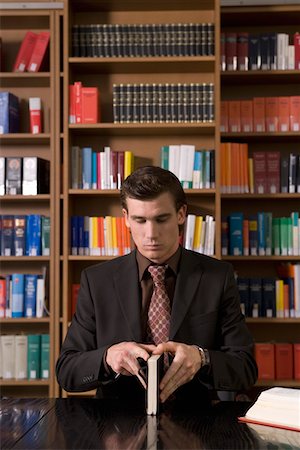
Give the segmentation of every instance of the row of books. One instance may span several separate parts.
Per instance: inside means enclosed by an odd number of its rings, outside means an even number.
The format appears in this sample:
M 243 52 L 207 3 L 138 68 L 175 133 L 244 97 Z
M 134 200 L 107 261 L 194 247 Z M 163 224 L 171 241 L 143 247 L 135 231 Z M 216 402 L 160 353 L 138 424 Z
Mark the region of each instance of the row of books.
M 117 217 L 107 216 L 103 217 L 75 216 L 71 216 L 71 241 L 70 243 L 72 255 L 110 256 L 118 256 L 126 254 L 131 251 L 131 241 L 129 229 L 125 226 L 125 217 Z
M 0 157 L 0 195 L 20 195 L 18 194 L 29 195 L 46 194 L 50 192 L 50 161 L 37 157 L 31 156 L 33 157 Z
M 256 362 L 258 366 L 258 380 L 291 380 L 293 379 L 298 380 L 300 379 L 300 343 L 255 343 L 254 348 Z
M 296 256 L 300 255 L 300 225 L 299 212 L 291 212 L 290 217 L 273 217 L 273 212 L 260 212 L 250 215 L 247 219 L 242 212 L 233 212 L 227 216 L 227 220 L 222 219 L 221 226 L 221 241 L 222 255 L 247 256 L 269 256 L 273 255 L 280 256 Z
M 113 119 L 114 123 L 152 123 L 160 122 L 164 123 L 181 122 L 213 122 L 215 117 L 214 110 L 214 83 L 207 83 L 149 84 L 145 84 L 113 84 Z
M 99 101 L 100 95 L 98 87 L 89 87 L 83 86 L 82 81 L 76 81 L 75 83 L 69 86 L 69 124 L 94 124 L 100 122 L 100 110 Z
M 97 24 L 73 25 L 72 30 L 72 57 L 150 57 L 173 56 L 214 56 L 214 23 L 166 23 L 164 24 Z
M 300 154 L 292 153 L 283 155 L 278 151 L 256 151 L 252 153 L 251 157 L 248 156 L 248 143 L 239 143 L 229 142 L 227 143 L 221 143 L 221 193 L 244 193 L 267 194 L 288 193 L 300 193 Z
M 42 67 L 47 51 L 49 45 L 50 35 L 49 31 L 42 31 L 38 33 L 30 31 L 27 31 L 23 39 L 18 52 L 13 68 L 13 72 L 38 72 Z
M 45 279 L 45 270 L 43 275 L 35 274 L 13 273 L 0 278 L 0 318 L 18 318 L 25 317 L 30 318 L 34 317 L 41 318 L 47 313 L 47 308 L 45 302 Z
M 28 215 L 4 215 L 0 216 L 0 252 L 1 256 L 50 256 L 50 230 L 51 226 L 50 221 L 50 217 L 38 214 L 32 214 Z
M 90 147 L 86 147 L 72 146 L 71 151 L 71 185 L 73 189 L 120 189 L 123 180 L 133 171 L 134 165 L 134 154 L 130 151 L 117 151 L 113 150 L 108 146 L 104 147 L 102 151 L 96 152 Z
M 267 70 L 300 70 L 300 33 L 295 33 L 292 35 L 285 33 L 263 33 L 258 34 L 246 32 L 221 32 L 221 71 L 228 71 Z
M 166 145 L 161 147 L 161 167 L 174 173 L 178 177 L 184 189 L 206 189 L 215 188 L 215 151 L 204 149 L 196 150 L 195 145 L 190 145 L 182 144 L 176 145 Z
M 214 254 L 215 248 L 215 221 L 212 215 L 201 216 L 197 216 L 193 214 L 188 214 L 187 217 L 184 228 L 183 240 L 182 243 L 185 248 L 191 250 L 211 256 L 215 255 Z
M 49 379 L 50 369 L 50 345 L 49 334 L 32 334 L 24 335 L 4 334 L 0 336 L 0 354 L 2 363 L 0 365 L 0 377 L 4 379 L 15 379 L 19 380 L 24 379 L 32 380 L 41 379 Z
M 273 277 L 263 278 L 256 278 L 238 277 L 237 282 L 240 298 L 242 312 L 247 317 L 251 317 L 255 318 L 262 317 L 273 318 L 271 317 L 284 318 L 290 318 L 300 317 L 300 264 L 290 264 L 290 276 L 283 279 L 278 279 Z
M 221 101 L 221 121 L 220 128 L 221 132 L 243 132 L 247 133 L 256 132 L 277 132 L 300 131 L 300 96 L 287 96 L 283 97 L 257 97 L 247 100 L 229 100 Z
M 24 100 L 19 98 L 11 92 L 4 91 L 0 93 L 0 134 L 14 133 L 18 133 L 20 130 L 20 102 L 24 103 Z M 42 102 L 40 97 L 30 97 L 28 100 L 29 118 L 29 122 L 28 127 L 29 131 L 33 134 L 37 134 L 42 133 L 43 126 L 42 119 Z

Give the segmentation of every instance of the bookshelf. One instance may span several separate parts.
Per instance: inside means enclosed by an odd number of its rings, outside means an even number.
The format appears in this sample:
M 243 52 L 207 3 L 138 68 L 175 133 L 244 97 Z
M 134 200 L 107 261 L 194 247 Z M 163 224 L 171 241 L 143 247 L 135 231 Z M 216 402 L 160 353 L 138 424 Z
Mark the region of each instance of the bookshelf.
M 61 204 L 63 231 L 61 266 L 63 282 L 62 286 L 61 319 L 62 329 L 61 340 L 65 335 L 70 319 L 71 289 L 73 283 L 79 283 L 81 270 L 91 264 L 110 259 L 110 256 L 75 256 L 70 254 L 70 219 L 72 215 L 106 216 L 104 215 L 122 216 L 118 190 L 85 190 L 71 189 L 71 171 L 70 150 L 72 146 L 89 146 L 98 152 L 108 145 L 113 150 L 131 150 L 135 158 L 135 168 L 148 164 L 160 165 L 160 150 L 163 145 L 176 144 L 192 144 L 199 148 L 214 148 L 216 152 L 216 179 L 219 175 L 219 110 L 219 63 L 218 59 L 219 51 L 219 2 L 215 0 L 206 0 L 200 3 L 195 0 L 169 2 L 168 0 L 150 2 L 131 0 L 124 2 L 118 0 L 113 2 L 105 1 L 99 2 L 91 0 L 84 2 L 73 0 L 68 2 L 68 10 L 65 15 L 64 70 L 64 92 L 68 92 L 69 85 L 81 80 L 84 86 L 98 86 L 100 95 L 101 122 L 96 124 L 68 124 L 68 97 L 64 98 L 64 111 L 63 184 L 61 194 Z M 213 23 L 215 28 L 215 55 L 199 56 L 95 57 L 74 57 L 72 53 L 72 26 L 77 25 L 102 24 L 169 24 L 172 23 Z M 113 84 L 125 84 L 144 83 L 213 83 L 215 90 L 215 121 L 206 123 L 113 123 Z M 189 212 L 211 214 L 216 218 L 216 256 L 220 258 L 220 196 L 218 187 L 214 189 L 198 190 L 187 189 Z
M 56 138 L 58 130 L 55 118 L 59 107 L 57 94 L 59 79 L 58 69 L 60 62 L 59 46 L 55 43 L 60 36 L 60 31 L 63 14 L 63 3 L 47 3 L 35 5 L 27 4 L 26 10 L 20 3 L 7 2 L 1 4 L 0 21 L 1 19 L 2 61 L 0 77 L 0 91 L 7 91 L 11 92 L 20 98 L 20 132 L 0 135 L 1 156 L 8 157 L 36 156 L 50 161 L 50 189 L 48 194 L 28 195 L 7 195 L 1 196 L 1 214 L 39 214 L 49 216 L 51 221 L 50 242 L 50 256 L 0 256 L 1 276 L 14 273 L 41 274 L 44 266 L 46 268 L 49 282 L 48 307 L 50 312 L 49 316 L 38 318 L 4 318 L 0 319 L 1 334 L 13 335 L 50 334 L 50 374 L 48 379 L 0 379 L 1 392 L 3 396 L 35 397 L 56 396 L 58 392 L 54 379 L 54 370 L 57 353 L 57 323 L 58 317 L 55 306 L 56 298 L 55 289 L 56 265 L 56 242 L 58 237 L 55 231 L 56 193 L 57 179 L 59 175 L 56 169 Z M 37 33 L 44 31 L 50 31 L 49 53 L 46 59 L 46 63 L 41 72 L 32 73 L 26 72 L 13 72 L 13 65 L 22 41 L 28 29 Z M 40 97 L 42 101 L 43 113 L 42 123 L 43 127 L 42 133 L 34 135 L 30 133 L 28 103 L 29 97 Z
M 251 99 L 255 97 L 298 96 L 300 92 L 299 85 L 299 70 L 275 70 L 221 71 L 221 100 Z M 230 33 L 238 33 L 247 32 L 251 34 L 276 33 L 287 33 L 291 35 L 299 31 L 300 5 L 274 5 L 272 6 L 256 6 L 222 7 L 221 12 L 221 32 Z M 239 194 L 221 193 L 221 213 L 223 218 L 234 211 L 242 211 L 245 215 L 256 214 L 260 211 L 271 211 L 274 217 L 283 216 L 289 216 L 292 211 L 299 211 L 300 193 L 254 194 Z M 300 137 L 299 132 L 292 131 L 278 132 L 260 132 L 221 132 L 221 142 L 248 143 L 249 156 L 256 151 L 279 151 L 281 156 L 286 156 L 293 152 L 298 153 Z M 299 343 L 299 318 L 246 318 L 247 322 L 256 342 L 288 342 Z M 276 277 L 278 264 L 291 262 L 298 265 L 300 261 L 300 256 L 221 256 L 232 263 L 239 276 L 244 277 Z M 258 386 L 267 386 L 278 385 L 299 387 L 299 380 L 262 380 L 257 383 Z

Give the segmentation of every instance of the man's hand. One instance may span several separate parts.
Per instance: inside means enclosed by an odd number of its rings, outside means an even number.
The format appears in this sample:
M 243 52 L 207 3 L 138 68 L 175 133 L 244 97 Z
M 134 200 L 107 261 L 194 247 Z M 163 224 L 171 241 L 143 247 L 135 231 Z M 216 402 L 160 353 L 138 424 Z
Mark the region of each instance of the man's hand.
M 160 396 L 161 401 L 165 402 L 170 395 L 180 386 L 192 380 L 201 367 L 201 356 L 198 350 L 195 346 L 169 341 L 170 342 L 159 344 L 154 351 L 153 349 L 153 354 L 161 354 L 167 351 L 175 356 L 172 363 L 161 381 L 160 386 L 161 391 Z
M 152 352 L 157 346 L 150 344 L 143 344 L 132 342 L 122 342 L 117 344 L 113 345 L 107 349 L 106 362 L 111 368 L 114 372 L 119 373 L 126 376 L 135 375 L 137 376 L 140 369 L 140 366 L 137 360 L 139 357 L 147 361 Z

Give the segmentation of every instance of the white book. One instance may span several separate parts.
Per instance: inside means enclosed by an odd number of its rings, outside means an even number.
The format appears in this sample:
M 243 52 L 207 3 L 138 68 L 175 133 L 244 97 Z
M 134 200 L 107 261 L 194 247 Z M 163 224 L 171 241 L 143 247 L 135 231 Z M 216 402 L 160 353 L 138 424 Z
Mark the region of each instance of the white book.
M 180 145 L 169 145 L 169 170 L 173 173 L 179 178 L 179 171 L 180 151 Z
M 300 431 L 300 413 L 299 409 L 300 401 L 300 390 L 296 389 L 279 387 L 273 387 L 262 392 L 252 407 L 247 412 L 244 418 L 241 418 L 241 420 L 268 425 L 274 427 L 281 427 Z
M 101 185 L 100 183 L 101 189 L 106 189 L 107 182 L 106 181 L 106 153 L 104 152 L 100 152 L 100 177 Z
M 104 147 L 105 159 L 105 189 L 111 189 L 110 181 L 111 179 L 110 174 L 111 176 L 111 150 L 109 146 L 105 146 L 107 147 Z
M 184 238 L 184 248 L 185 248 L 189 250 L 193 250 L 194 234 L 195 231 L 196 215 L 192 214 L 188 214 L 186 221 L 185 227 Z
M 15 335 L 3 335 L 1 336 L 2 358 L 2 375 L 3 379 L 11 379 L 15 377 Z
M 288 35 L 285 33 L 278 33 L 277 36 L 277 70 L 285 70 L 287 69 L 287 65 L 288 45 Z
M 18 379 L 26 379 L 27 377 L 27 347 L 28 349 L 27 342 L 27 336 L 25 335 L 16 335 L 15 338 L 15 378 Z
M 290 70 L 294 70 L 295 68 L 295 49 L 294 45 L 288 45 L 288 65 L 287 69 Z
M 195 155 L 195 145 L 180 145 L 180 149 L 179 172 L 179 179 L 184 189 L 192 188 L 193 178 L 194 157 Z
M 36 301 L 36 317 L 39 318 L 43 317 L 44 313 L 45 301 L 45 279 L 43 278 L 38 278 L 37 281 Z
M 199 253 L 204 253 L 205 237 L 206 233 L 206 229 L 207 225 L 206 221 L 203 221 L 201 229 L 200 244 Z
M 0 194 L 2 197 L 5 193 L 5 157 L 0 157 Z
M 203 253 L 207 255 L 211 254 L 210 253 L 209 247 L 210 235 L 212 232 L 211 228 L 212 228 L 213 217 L 210 215 L 206 215 L 205 221 L 206 223 L 206 228 L 204 244 L 204 248 Z

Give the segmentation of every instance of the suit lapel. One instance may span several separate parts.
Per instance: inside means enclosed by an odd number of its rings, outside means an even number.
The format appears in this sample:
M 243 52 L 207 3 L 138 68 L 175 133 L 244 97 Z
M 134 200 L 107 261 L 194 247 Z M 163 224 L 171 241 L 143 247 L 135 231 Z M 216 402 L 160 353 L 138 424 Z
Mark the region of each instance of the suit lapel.
M 119 269 L 114 274 L 114 286 L 116 290 L 119 303 L 127 325 L 133 341 L 140 342 L 141 340 L 141 311 L 140 298 L 138 284 L 138 273 L 135 252 L 132 252 L 128 257 L 124 258 L 120 265 Z
M 200 264 L 198 259 L 192 254 L 188 253 L 183 249 L 181 258 L 182 258 L 180 265 L 180 271 L 177 278 L 171 315 L 170 334 L 170 340 L 173 339 L 181 324 L 187 312 L 194 297 L 202 275 L 203 271 L 202 265 Z

